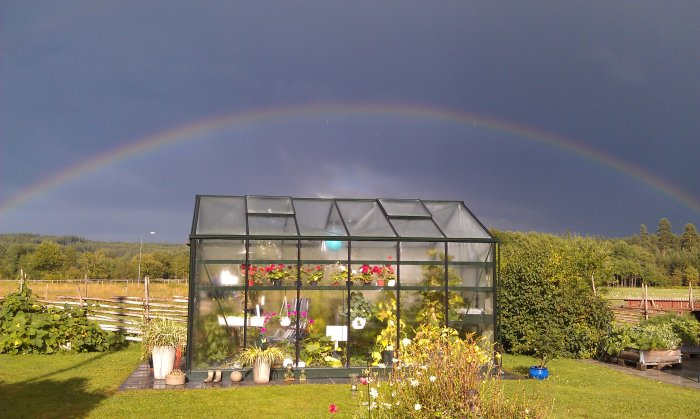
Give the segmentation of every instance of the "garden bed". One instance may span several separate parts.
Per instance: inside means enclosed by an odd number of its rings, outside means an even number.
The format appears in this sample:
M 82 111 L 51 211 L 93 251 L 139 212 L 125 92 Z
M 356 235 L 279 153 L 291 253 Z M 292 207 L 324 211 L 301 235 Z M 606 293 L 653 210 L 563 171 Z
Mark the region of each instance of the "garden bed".
M 641 350 L 630 348 L 621 351 L 617 358 L 617 363 L 620 365 L 625 365 L 629 362 L 634 363 L 637 369 L 642 370 L 650 366 L 656 367 L 657 371 L 667 366 L 681 365 L 682 362 L 681 349 L 663 350 Z

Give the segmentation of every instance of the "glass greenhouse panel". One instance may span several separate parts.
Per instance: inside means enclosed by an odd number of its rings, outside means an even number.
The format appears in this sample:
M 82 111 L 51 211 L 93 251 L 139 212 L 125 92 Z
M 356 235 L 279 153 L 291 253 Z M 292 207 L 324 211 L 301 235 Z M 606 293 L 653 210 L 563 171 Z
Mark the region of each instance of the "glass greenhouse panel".
M 251 240 L 249 247 L 249 260 L 253 263 L 266 263 L 273 262 L 296 263 L 297 259 L 297 240 Z
M 302 236 L 347 236 L 346 232 L 339 214 L 332 200 L 293 199 L 297 222 Z
M 420 324 L 424 323 L 442 327 L 445 324 L 444 319 L 445 315 L 444 302 L 444 290 L 432 289 L 434 290 L 416 290 L 400 291 L 401 317 L 401 337 L 413 338 Z
M 439 238 L 444 237 L 431 219 L 390 219 L 390 222 L 400 237 L 432 237 Z
M 247 198 L 247 209 L 249 214 L 292 214 L 294 213 L 290 197 L 271 197 L 249 196 Z
M 492 237 L 471 214 L 466 209 L 460 202 L 446 202 L 424 201 L 424 203 L 433 216 L 433 219 L 444 233 L 449 237 L 454 238 L 479 238 L 488 239 Z
M 461 292 L 460 298 L 466 303 L 463 307 L 456 307 L 449 312 L 449 325 L 459 331 L 461 335 L 469 333 L 475 333 L 478 335 L 490 335 L 490 339 L 493 340 L 493 326 L 494 320 L 492 308 L 493 308 L 493 294 L 486 292 L 474 292 L 465 290 Z
M 248 219 L 250 235 L 269 235 L 292 236 L 296 236 L 297 234 L 296 224 L 292 216 L 263 216 L 249 215 Z
M 491 288 L 493 284 L 492 281 L 492 270 L 490 265 L 484 266 L 475 266 L 449 265 L 450 275 L 450 286 L 475 287 Z
M 350 234 L 355 236 L 376 237 L 394 237 L 396 236 L 391 227 L 384 214 L 376 201 L 362 201 L 338 200 L 336 201 Z
M 419 200 L 408 200 L 386 199 L 379 199 L 379 201 L 389 217 L 398 216 L 423 217 L 430 217 L 430 213 L 426 209 Z
M 235 359 L 243 346 L 243 320 L 244 292 L 214 289 L 198 290 L 194 312 L 192 352 L 193 356 L 192 360 L 194 368 L 205 369 L 215 366 L 220 366 Z
M 495 245 L 491 243 L 453 243 L 448 243 L 448 253 L 452 262 L 489 262 L 493 260 L 493 256 L 494 254 L 493 249 Z
M 313 368 L 320 367 L 329 367 L 336 368 L 345 366 L 347 359 L 348 337 L 347 306 L 347 290 L 340 287 L 336 290 L 302 290 L 302 301 L 308 301 L 306 309 L 306 319 L 303 325 L 301 335 L 299 360 L 305 363 L 307 367 Z M 304 311 L 299 314 L 304 318 Z
M 210 286 L 243 287 L 245 283 L 245 269 L 242 269 L 242 265 L 236 264 L 200 263 L 197 267 L 195 278 L 195 282 L 199 285 Z
M 232 263 L 245 260 L 245 243 L 241 240 L 197 240 L 196 245 L 196 254 L 198 260 L 209 261 L 229 261 Z
M 321 241 L 301 241 L 301 257 L 302 261 L 345 261 L 348 257 L 348 242 L 344 241 L 328 240 Z
M 373 263 L 377 264 L 390 263 L 394 263 L 397 259 L 397 242 L 391 241 L 353 241 L 351 244 L 351 258 L 354 263 Z
M 370 290 L 356 290 L 351 292 L 350 299 L 350 315 L 349 346 L 350 366 L 366 366 L 370 364 L 376 365 L 382 361 L 382 354 L 386 349 L 387 345 L 392 345 L 395 349 L 397 345 L 396 339 L 398 328 L 396 313 L 397 309 L 395 291 Z
M 421 262 L 444 263 L 443 260 L 445 252 L 445 244 L 442 242 L 400 242 L 401 256 L 401 262 Z
M 243 197 L 224 197 L 202 196 L 199 199 L 199 211 L 197 215 L 196 234 L 219 234 L 242 235 L 246 234 L 245 202 Z
M 295 359 L 296 353 L 295 345 L 300 336 L 297 332 L 296 325 L 296 320 L 299 315 L 296 309 L 297 305 L 296 291 L 268 289 L 260 292 L 248 301 L 248 310 L 252 317 L 248 327 L 248 332 L 252 338 L 258 338 L 255 344 L 259 346 L 264 342 L 269 346 L 279 347 L 285 351 L 285 358 Z M 302 300 L 300 304 L 301 308 L 304 312 L 308 311 L 308 300 Z M 303 327 L 299 330 L 304 331 L 306 315 L 304 319 L 300 319 Z
M 444 289 L 444 265 L 435 263 L 436 264 L 414 264 L 406 265 L 402 264 L 400 270 L 400 281 L 402 286 L 425 287 Z

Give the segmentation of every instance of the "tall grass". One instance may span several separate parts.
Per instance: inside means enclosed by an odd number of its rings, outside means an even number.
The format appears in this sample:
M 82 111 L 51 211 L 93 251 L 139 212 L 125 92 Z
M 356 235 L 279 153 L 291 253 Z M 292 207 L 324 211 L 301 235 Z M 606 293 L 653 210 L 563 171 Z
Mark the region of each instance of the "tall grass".
M 51 283 L 30 281 L 28 284 L 36 296 L 41 299 L 55 300 L 59 296 L 99 298 L 109 298 L 117 296 L 138 297 L 144 297 L 144 288 L 143 283 L 136 283 L 135 281 L 121 282 L 87 283 L 65 283 L 57 282 Z M 178 296 L 188 297 L 188 285 L 184 283 L 172 283 L 168 284 L 160 283 L 150 283 L 149 289 L 150 298 L 165 298 L 169 299 Z M 0 281 L 0 298 L 12 293 L 18 291 L 19 285 L 17 281 Z

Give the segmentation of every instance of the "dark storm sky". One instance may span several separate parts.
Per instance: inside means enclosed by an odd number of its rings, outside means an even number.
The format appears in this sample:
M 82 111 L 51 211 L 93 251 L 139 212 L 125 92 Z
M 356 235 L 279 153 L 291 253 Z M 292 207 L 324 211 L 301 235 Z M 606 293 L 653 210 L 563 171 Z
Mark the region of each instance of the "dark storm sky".
M 143 232 L 156 231 L 158 241 L 186 242 L 196 194 L 247 194 L 358 197 L 410 197 L 463 200 L 488 227 L 617 236 L 634 234 L 643 222 L 654 232 L 659 218 L 668 217 L 678 233 L 686 222 L 700 223 L 700 3 L 696 1 L 448 1 L 444 2 L 320 1 L 113 1 L 2 1 L 0 13 L 0 233 L 78 234 L 93 239 L 135 241 Z M 178 142 L 111 159 L 120 150 L 208 119 L 229 117 L 238 122 L 196 131 Z M 607 164 L 525 134 L 529 128 L 595 151 Z M 429 116 L 449 112 L 475 115 L 500 122 L 492 126 Z M 418 109 L 425 113 L 341 112 L 365 106 L 369 109 Z M 260 115 L 267 112 L 275 116 L 244 123 L 235 115 Z M 320 109 L 317 113 L 284 112 L 307 107 Z M 498 128 L 507 125 L 522 127 L 522 133 Z

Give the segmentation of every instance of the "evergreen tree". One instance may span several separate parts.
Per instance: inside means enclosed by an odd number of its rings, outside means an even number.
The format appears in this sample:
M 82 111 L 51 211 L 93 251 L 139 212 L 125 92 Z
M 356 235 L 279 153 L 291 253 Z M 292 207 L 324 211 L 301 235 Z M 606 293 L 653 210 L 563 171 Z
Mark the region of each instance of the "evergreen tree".
M 676 237 L 673 232 L 670 221 L 666 218 L 662 218 L 659 222 L 657 230 L 658 240 L 658 245 L 659 249 L 664 256 L 667 252 L 675 247 Z
M 684 230 L 683 234 L 681 238 L 681 247 L 683 250 L 692 251 L 698 249 L 700 246 L 700 238 L 694 224 L 689 223 L 684 226 Z

